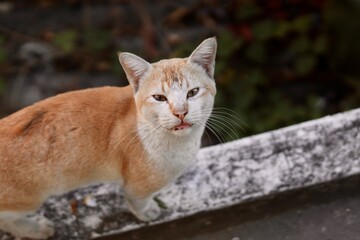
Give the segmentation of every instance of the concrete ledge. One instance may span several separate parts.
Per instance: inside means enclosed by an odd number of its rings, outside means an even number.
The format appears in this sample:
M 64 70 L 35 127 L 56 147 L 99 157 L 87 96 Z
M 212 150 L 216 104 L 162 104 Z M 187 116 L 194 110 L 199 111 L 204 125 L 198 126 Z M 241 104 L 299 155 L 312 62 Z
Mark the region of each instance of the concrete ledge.
M 56 222 L 57 234 L 54 239 L 86 239 L 115 234 L 145 226 L 169 221 L 202 212 L 226 207 L 271 194 L 304 187 L 345 177 L 360 173 L 360 108 L 352 111 L 346 112 L 255 136 L 220 145 L 204 148 L 200 151 L 193 165 L 177 182 L 161 192 L 158 197 L 167 206 L 159 220 L 147 224 L 137 221 L 128 211 L 123 202 L 121 191 L 115 185 L 107 184 L 90 187 L 75 191 L 64 196 L 50 198 L 39 211 Z M 3 235 L 0 239 L 9 239 L 7 235 Z

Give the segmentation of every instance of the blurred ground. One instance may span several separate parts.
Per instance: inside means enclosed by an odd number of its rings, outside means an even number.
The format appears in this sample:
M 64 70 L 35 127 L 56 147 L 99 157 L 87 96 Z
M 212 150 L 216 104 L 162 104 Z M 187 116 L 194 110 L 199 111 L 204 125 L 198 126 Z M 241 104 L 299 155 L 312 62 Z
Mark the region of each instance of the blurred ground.
M 204 213 L 172 222 L 125 233 L 117 236 L 100 238 L 102 240 L 128 240 L 133 239 L 150 240 L 164 240 L 168 239 L 185 240 L 296 240 L 358 240 L 360 235 L 359 223 L 360 219 L 360 176 L 355 176 L 343 180 L 280 194 L 273 197 L 212 212 Z

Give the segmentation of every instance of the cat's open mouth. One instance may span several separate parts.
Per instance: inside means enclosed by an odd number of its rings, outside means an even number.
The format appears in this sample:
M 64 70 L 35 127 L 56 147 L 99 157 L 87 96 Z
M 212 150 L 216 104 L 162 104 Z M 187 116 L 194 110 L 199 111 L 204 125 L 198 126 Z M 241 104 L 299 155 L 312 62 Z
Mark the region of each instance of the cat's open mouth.
M 186 129 L 191 127 L 192 125 L 191 123 L 183 122 L 180 123 L 180 124 L 172 128 L 171 129 L 171 130 L 176 131 Z

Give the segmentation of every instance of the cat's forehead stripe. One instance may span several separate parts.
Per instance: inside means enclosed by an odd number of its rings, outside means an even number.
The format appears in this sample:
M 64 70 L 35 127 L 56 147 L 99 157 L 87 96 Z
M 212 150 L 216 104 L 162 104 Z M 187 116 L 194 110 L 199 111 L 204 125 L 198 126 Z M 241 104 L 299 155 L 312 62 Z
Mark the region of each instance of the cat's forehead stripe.
M 162 69 L 163 75 L 163 76 L 161 79 L 163 85 L 165 85 L 166 84 L 168 88 L 169 88 L 174 85 L 177 85 L 181 87 L 183 85 L 184 79 L 183 72 L 181 66 L 173 65 L 175 66 L 167 66 Z

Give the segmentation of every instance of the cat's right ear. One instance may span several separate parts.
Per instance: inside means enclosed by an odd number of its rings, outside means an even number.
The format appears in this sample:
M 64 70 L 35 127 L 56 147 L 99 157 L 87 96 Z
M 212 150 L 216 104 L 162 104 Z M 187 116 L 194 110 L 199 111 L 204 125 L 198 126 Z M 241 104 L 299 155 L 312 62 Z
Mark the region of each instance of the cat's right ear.
M 123 53 L 118 53 L 119 60 L 121 65 L 124 70 L 128 80 L 133 89 L 135 94 L 138 91 L 141 78 L 152 68 L 151 64 L 146 61 L 143 59 L 135 55 L 130 53 L 125 52 Z

